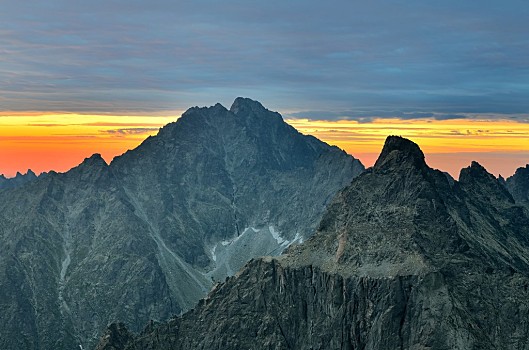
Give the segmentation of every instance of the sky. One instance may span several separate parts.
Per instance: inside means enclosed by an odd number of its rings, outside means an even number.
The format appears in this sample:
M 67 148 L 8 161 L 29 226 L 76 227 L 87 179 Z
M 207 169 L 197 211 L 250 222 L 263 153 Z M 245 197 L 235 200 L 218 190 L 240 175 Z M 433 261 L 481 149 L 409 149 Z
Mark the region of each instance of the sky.
M 155 134 L 160 126 L 176 119 L 190 106 L 209 106 L 219 102 L 228 107 L 237 96 L 250 97 L 281 113 L 287 121 L 303 132 L 313 134 L 348 151 L 370 166 L 381 148 L 386 135 L 395 134 L 411 138 L 424 149 L 429 165 L 448 171 L 457 177 L 458 170 L 476 159 L 494 174 L 510 175 L 529 160 L 529 2 L 515 0 L 493 1 L 439 1 L 417 0 L 395 1 L 296 1 L 265 1 L 81 0 L 3 0 L 0 4 L 0 172 L 10 176 L 30 168 L 37 172 L 49 170 L 65 171 L 97 151 L 107 160 L 137 145 L 148 135 Z

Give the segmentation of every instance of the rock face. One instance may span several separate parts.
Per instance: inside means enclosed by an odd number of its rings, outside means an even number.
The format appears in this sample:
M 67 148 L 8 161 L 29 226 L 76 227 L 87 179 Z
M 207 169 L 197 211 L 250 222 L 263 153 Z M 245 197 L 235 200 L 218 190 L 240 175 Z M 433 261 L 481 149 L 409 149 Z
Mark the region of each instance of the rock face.
M 505 185 L 516 201 L 517 202 L 529 206 L 529 164 L 524 167 L 521 167 L 517 169 L 514 175 L 510 177 L 505 181 Z
M 310 136 L 303 136 L 283 121 L 279 114 L 267 110 L 257 102 L 239 97 L 229 111 L 220 104 L 210 108 L 191 108 L 177 121 L 162 128 L 157 136 L 148 138 L 137 148 L 116 159 L 108 166 L 99 154 L 88 158 L 77 167 L 64 174 L 52 174 L 13 189 L 0 191 L 0 319 L 3 325 L 0 334 L 0 349 L 92 349 L 105 327 L 112 321 L 123 321 L 134 331 L 139 331 L 151 319 L 165 320 L 190 308 L 209 291 L 214 282 L 234 273 L 250 259 L 262 255 L 277 255 L 292 243 L 304 241 L 314 232 L 325 207 L 335 194 L 363 170 L 361 163 L 349 155 Z M 128 337 L 109 337 L 125 342 Z M 122 327 L 117 327 L 112 334 L 120 334 Z
M 525 208 L 516 204 L 512 197 L 498 181 L 476 162 L 461 171 L 459 181 L 455 181 L 439 171 L 431 169 L 425 164 L 423 154 L 416 144 L 399 137 L 389 137 L 376 164 L 354 180 L 351 185 L 337 195 L 323 217 L 316 234 L 303 244 L 291 246 L 284 255 L 253 260 L 238 274 L 219 285 L 193 310 L 166 323 L 151 326 L 117 349 L 386 349 L 529 349 L 529 214 Z M 109 344 L 100 343 L 98 350 L 110 349 Z

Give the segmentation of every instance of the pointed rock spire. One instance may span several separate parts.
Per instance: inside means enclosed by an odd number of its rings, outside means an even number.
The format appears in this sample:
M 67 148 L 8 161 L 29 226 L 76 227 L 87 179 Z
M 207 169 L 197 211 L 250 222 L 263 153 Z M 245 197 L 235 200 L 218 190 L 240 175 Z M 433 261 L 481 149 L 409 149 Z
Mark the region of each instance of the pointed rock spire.
M 496 180 L 496 178 L 491 174 L 487 172 L 487 171 L 482 165 L 475 161 L 472 161 L 470 166 L 465 168 L 461 169 L 459 179 L 460 182 L 463 183 L 471 181 L 471 179 L 492 180 Z
M 396 167 L 399 167 L 405 164 L 411 164 L 418 167 L 425 167 L 426 165 L 423 153 L 417 144 L 405 138 L 398 136 L 388 136 L 381 153 L 374 166 L 374 169 L 379 170 L 385 170 Z
M 480 196 L 485 193 L 496 198 L 506 200 L 513 204 L 514 200 L 508 191 L 496 177 L 488 172 L 482 165 L 475 161 L 472 161 L 470 166 L 465 168 L 461 169 L 459 177 L 459 183 L 465 190 L 472 193 L 476 196 Z

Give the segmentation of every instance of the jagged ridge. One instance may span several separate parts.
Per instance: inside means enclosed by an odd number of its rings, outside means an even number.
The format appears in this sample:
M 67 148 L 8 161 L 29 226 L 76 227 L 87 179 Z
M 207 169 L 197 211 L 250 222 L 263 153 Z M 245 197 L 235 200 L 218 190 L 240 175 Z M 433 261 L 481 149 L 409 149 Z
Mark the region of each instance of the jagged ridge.
M 191 308 L 209 290 L 213 283 L 236 271 L 251 257 L 266 254 L 279 254 L 288 244 L 306 239 L 313 231 L 326 205 L 337 191 L 363 170 L 363 166 L 351 156 L 312 137 L 302 135 L 284 122 L 279 114 L 267 110 L 256 101 L 236 99 L 231 112 L 219 104 L 209 108 L 191 108 L 179 120 L 162 128 L 157 136 L 149 137 L 137 148 L 124 154 L 107 165 L 98 154 L 88 158 L 79 166 L 64 174 L 53 174 L 15 189 L 0 192 L 0 285 L 0 319 L 4 325 L 0 334 L 0 349 L 45 349 L 90 348 L 97 340 L 102 329 L 111 321 L 123 321 L 136 332 L 152 318 L 162 320 Z
M 15 177 L 11 178 L 7 178 L 2 174 L 0 174 L 0 190 L 14 188 L 35 180 L 39 177 L 43 177 L 47 175 L 47 173 L 43 173 L 38 176 L 30 169 L 28 169 L 25 175 L 18 172 L 16 173 Z
M 218 287 L 192 311 L 167 323 L 150 327 L 121 349 L 277 349 L 527 349 L 529 296 L 529 215 L 526 209 L 514 203 L 512 198 L 486 170 L 476 163 L 461 171 L 460 180 L 455 181 L 439 171 L 428 168 L 418 147 L 410 141 L 390 136 L 376 165 L 355 179 L 350 186 L 338 194 L 324 215 L 317 233 L 303 245 L 293 246 L 282 257 L 254 260 L 239 274 Z M 110 349 L 102 344 L 97 350 Z

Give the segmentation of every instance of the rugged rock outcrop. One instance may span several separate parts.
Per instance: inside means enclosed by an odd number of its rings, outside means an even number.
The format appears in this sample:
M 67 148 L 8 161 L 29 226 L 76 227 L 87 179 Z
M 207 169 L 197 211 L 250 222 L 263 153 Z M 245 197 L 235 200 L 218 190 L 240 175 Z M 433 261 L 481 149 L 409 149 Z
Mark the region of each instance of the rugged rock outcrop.
M 505 181 L 505 185 L 516 201 L 529 207 L 529 164 L 524 167 L 521 167 L 516 170 L 515 174 L 510 177 Z
M 0 320 L 3 324 L 0 334 L 0 349 L 68 349 L 93 347 L 105 327 L 112 321 L 122 321 L 137 332 L 151 319 L 163 320 L 187 310 L 209 291 L 214 282 L 234 273 L 252 257 L 279 253 L 292 243 L 304 241 L 315 229 L 325 207 L 335 194 L 364 169 L 361 163 L 349 155 L 310 136 L 304 136 L 283 121 L 279 114 L 268 110 L 255 101 L 238 97 L 230 111 L 220 105 L 209 108 L 191 108 L 177 121 L 162 128 L 157 136 L 148 138 L 137 148 L 116 159 L 109 165 L 97 154 L 87 159 L 77 167 L 64 174 L 55 173 L 13 189 L 0 191 Z
M 376 164 L 354 180 L 351 185 L 337 195 L 323 217 L 316 234 L 303 244 L 291 246 L 284 255 L 253 260 L 238 274 L 219 285 L 191 311 L 166 323 L 151 326 L 117 349 L 380 349 L 529 349 L 529 214 L 525 208 L 516 204 L 504 187 L 477 162 L 462 170 L 458 182 L 428 167 L 418 145 L 399 137 L 389 137 Z M 97 350 L 110 349 L 107 344 L 101 343 Z

